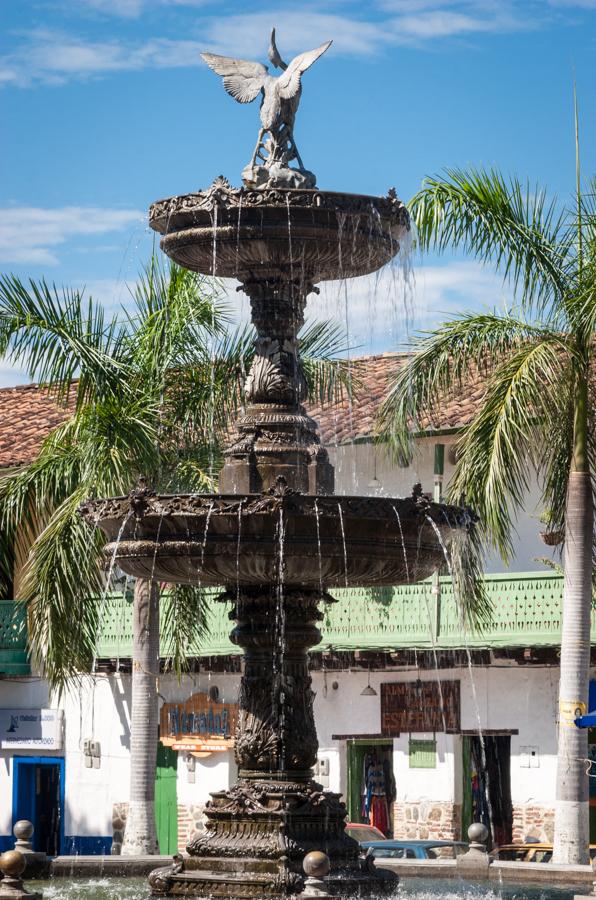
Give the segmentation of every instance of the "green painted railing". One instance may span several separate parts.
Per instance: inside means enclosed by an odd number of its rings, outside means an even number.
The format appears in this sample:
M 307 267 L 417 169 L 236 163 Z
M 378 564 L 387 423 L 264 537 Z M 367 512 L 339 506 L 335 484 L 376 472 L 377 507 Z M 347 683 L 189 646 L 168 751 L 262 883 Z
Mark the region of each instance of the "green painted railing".
M 439 599 L 433 594 L 431 581 L 393 588 L 337 590 L 333 592 L 338 602 L 327 607 L 322 625 L 322 641 L 317 649 L 354 650 L 382 650 L 408 648 L 466 649 L 555 646 L 560 643 L 563 581 L 555 572 L 488 575 L 486 579 L 494 610 L 493 620 L 483 633 L 465 632 L 462 628 L 449 578 L 441 578 Z M 98 641 L 98 658 L 129 658 L 131 653 L 132 637 L 131 601 L 118 594 L 94 602 L 102 603 Z M 28 672 L 24 610 L 8 601 L 0 604 L 0 674 L 22 674 Z M 230 624 L 227 604 L 210 602 L 208 614 L 209 634 L 202 644 L 188 647 L 190 656 L 217 656 L 238 653 L 238 648 L 229 641 Z M 168 656 L 168 635 L 162 632 L 161 654 Z M 596 644 L 596 613 L 593 611 L 593 635 Z
M 26 610 L 23 606 L 16 604 L 12 601 L 0 601 L 0 675 L 8 675 L 13 676 L 28 675 L 30 671 L 27 648 Z
M 554 646 L 560 642 L 563 581 L 555 572 L 489 575 L 486 580 L 494 611 L 492 623 L 482 634 L 466 632 L 462 629 L 449 577 L 440 579 L 440 596 L 437 604 L 430 581 L 394 588 L 333 590 L 338 602 L 327 607 L 322 625 L 322 641 L 317 649 L 356 650 L 427 648 L 447 649 Z M 119 597 L 110 597 L 105 601 L 99 645 L 99 657 L 124 658 L 130 655 L 132 626 L 130 604 Z M 209 635 L 200 646 L 191 646 L 187 651 L 194 656 L 212 656 L 239 653 L 238 648 L 229 641 L 230 624 L 227 604 L 212 602 L 209 609 Z M 161 653 L 167 656 L 167 635 L 163 635 Z M 596 617 L 593 613 L 595 641 L 596 637 Z

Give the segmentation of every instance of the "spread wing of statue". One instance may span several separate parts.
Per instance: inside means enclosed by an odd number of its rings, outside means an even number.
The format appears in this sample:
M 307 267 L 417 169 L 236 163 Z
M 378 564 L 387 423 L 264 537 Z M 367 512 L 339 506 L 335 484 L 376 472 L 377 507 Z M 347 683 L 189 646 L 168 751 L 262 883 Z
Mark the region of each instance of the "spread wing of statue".
M 275 40 L 275 28 L 272 28 L 268 57 L 273 66 L 282 70 L 282 74 L 276 77 L 270 74 L 267 66 L 260 63 L 207 53 L 201 53 L 202 58 L 213 71 L 222 77 L 225 90 L 240 103 L 250 103 L 261 93 L 260 119 L 261 125 L 256 146 L 250 162 L 243 171 L 243 180 L 250 186 L 280 185 L 299 187 L 315 187 L 315 175 L 305 169 L 294 139 L 294 124 L 301 94 L 301 76 L 328 48 L 332 42 L 328 41 L 315 49 L 299 54 L 287 65 L 278 52 Z M 295 160 L 299 168 L 291 168 L 290 163 Z

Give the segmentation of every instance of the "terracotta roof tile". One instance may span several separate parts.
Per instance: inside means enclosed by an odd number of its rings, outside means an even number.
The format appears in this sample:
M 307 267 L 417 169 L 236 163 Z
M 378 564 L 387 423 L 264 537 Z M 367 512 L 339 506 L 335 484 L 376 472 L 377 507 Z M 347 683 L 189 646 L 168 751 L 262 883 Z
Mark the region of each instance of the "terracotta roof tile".
M 327 445 L 340 444 L 354 440 L 365 439 L 374 435 L 378 410 L 389 388 L 392 375 L 411 358 L 408 353 L 388 353 L 354 359 L 354 381 L 357 391 L 352 403 L 345 399 L 332 406 L 311 405 L 309 412 L 318 423 L 323 442 Z M 466 388 L 465 393 L 447 399 L 442 403 L 435 419 L 421 422 L 422 428 L 433 431 L 449 431 L 458 429 L 468 424 L 479 405 L 485 390 L 483 379 L 477 375 Z
M 347 398 L 335 404 L 322 406 L 313 403 L 308 411 L 318 423 L 323 442 L 328 445 L 345 443 L 354 440 L 370 438 L 374 433 L 378 409 L 388 389 L 392 374 L 409 359 L 409 353 L 392 353 L 358 358 L 353 361 L 353 372 L 357 393 L 351 404 Z M 0 468 L 9 468 L 30 463 L 37 455 L 46 436 L 68 417 L 68 409 L 59 407 L 46 390 L 33 384 L 0 389 Z M 436 421 L 423 423 L 424 427 L 434 431 L 447 431 L 460 428 L 468 423 L 478 406 L 484 391 L 482 379 L 478 377 L 462 395 L 454 397 L 442 404 Z
M 0 389 L 0 468 L 9 468 L 30 463 L 35 459 L 46 436 L 68 417 L 68 410 L 58 406 L 45 390 L 34 384 Z

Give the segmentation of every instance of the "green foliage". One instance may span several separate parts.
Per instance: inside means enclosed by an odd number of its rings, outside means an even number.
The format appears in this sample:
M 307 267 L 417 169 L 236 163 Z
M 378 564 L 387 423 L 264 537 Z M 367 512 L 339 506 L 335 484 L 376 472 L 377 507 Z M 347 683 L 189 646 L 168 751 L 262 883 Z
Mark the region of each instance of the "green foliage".
M 421 247 L 442 251 L 456 246 L 495 266 L 514 286 L 521 312 L 464 314 L 417 338 L 412 359 L 396 372 L 380 414 L 379 435 L 396 458 L 410 458 L 412 435 L 437 426 L 443 405 L 460 393 L 483 387 L 483 395 L 473 419 L 462 431 L 457 447 L 457 462 L 447 497 L 454 503 L 468 502 L 480 517 L 475 540 L 466 546 L 467 562 L 459 568 L 472 570 L 472 576 L 459 592 L 468 613 L 482 613 L 483 602 L 476 594 L 482 556 L 488 547 L 496 548 L 506 561 L 510 558 L 516 517 L 533 478 L 538 475 L 551 530 L 564 532 L 567 489 L 570 470 L 583 466 L 596 473 L 595 396 L 593 352 L 596 323 L 596 211 L 593 182 L 589 194 L 578 193 L 574 207 L 558 212 L 556 201 L 547 202 L 545 192 L 527 187 L 494 171 L 448 171 L 445 178 L 428 179 L 410 204 Z
M 108 591 L 101 534 L 86 524 L 76 510 L 85 498 L 128 494 L 142 473 L 156 490 L 213 491 L 229 424 L 242 403 L 242 385 L 252 360 L 253 328 L 228 329 L 229 311 L 218 284 L 174 265 L 164 268 L 152 258 L 135 289 L 135 312 L 106 322 L 101 307 L 76 292 L 59 292 L 44 282 L 24 284 L 13 276 L 0 277 L 0 351 L 45 385 L 57 402 L 66 405 L 70 416 L 47 437 L 35 462 L 0 479 L 0 533 L 14 536 L 14 541 L 0 541 L 0 577 L 13 566 L 12 552 L 25 563 L 18 599 L 28 605 L 30 645 L 51 684 L 59 688 L 91 667 L 97 642 L 101 604 L 93 600 Z M 320 399 L 336 397 L 347 386 L 346 367 L 332 358 L 344 348 L 341 332 L 324 322 L 308 327 L 302 338 L 310 390 Z M 171 662 L 180 672 L 188 645 L 199 642 L 206 632 L 207 600 L 198 587 L 175 586 L 163 599 Z

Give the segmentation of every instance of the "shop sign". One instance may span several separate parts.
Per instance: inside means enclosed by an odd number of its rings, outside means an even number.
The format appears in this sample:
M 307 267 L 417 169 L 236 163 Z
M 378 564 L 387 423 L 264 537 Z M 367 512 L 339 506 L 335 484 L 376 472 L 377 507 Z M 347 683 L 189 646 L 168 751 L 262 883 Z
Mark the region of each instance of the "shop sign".
M 220 740 L 222 741 L 184 742 L 178 742 L 176 741 L 171 744 L 171 748 L 177 751 L 207 753 L 222 752 L 230 750 L 233 746 L 232 740 Z
M 231 739 L 235 733 L 238 715 L 238 704 L 213 702 L 207 693 L 199 692 L 192 695 L 184 703 L 165 703 L 161 710 L 160 721 L 160 739 L 163 744 L 172 746 L 176 749 L 187 749 L 187 747 L 174 746 L 209 742 L 218 745 L 211 749 L 218 749 L 224 739 L 228 741 L 228 748 L 232 745 Z M 218 739 L 213 742 L 207 739 Z
M 393 682 L 381 684 L 381 733 L 385 736 L 396 736 L 403 732 L 439 732 L 456 733 L 460 731 L 460 681 L 439 681 Z
M 8 708 L 0 710 L 0 749 L 7 750 L 61 750 L 63 746 L 63 710 L 45 709 Z

